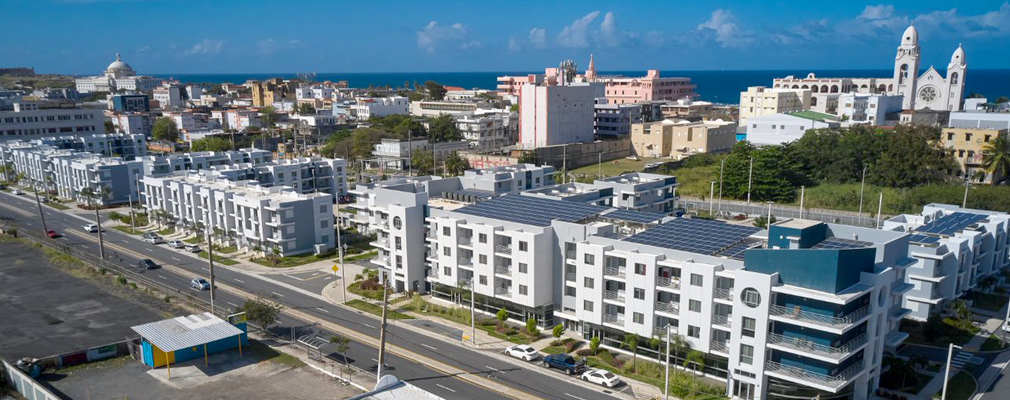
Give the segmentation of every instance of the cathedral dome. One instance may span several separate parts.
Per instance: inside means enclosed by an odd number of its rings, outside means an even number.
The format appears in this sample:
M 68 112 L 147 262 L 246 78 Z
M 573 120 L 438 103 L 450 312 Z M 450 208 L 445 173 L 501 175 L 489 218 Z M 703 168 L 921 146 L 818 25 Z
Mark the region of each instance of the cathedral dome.
M 128 64 L 122 61 L 120 56 L 117 52 L 115 61 L 109 64 L 106 71 L 133 71 L 132 67 Z
M 965 53 L 963 49 L 960 45 L 954 52 L 951 59 L 950 64 L 953 65 L 962 65 L 966 64 Z
M 917 31 L 914 26 L 915 25 L 910 25 L 904 32 L 902 36 L 902 45 L 918 45 L 918 35 Z

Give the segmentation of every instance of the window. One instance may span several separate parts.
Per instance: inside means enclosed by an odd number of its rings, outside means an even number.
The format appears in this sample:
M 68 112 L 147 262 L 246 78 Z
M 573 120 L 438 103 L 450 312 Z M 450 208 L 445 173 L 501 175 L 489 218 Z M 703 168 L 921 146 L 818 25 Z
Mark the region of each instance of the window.
M 755 337 L 756 324 L 756 320 L 752 318 L 748 317 L 742 317 L 742 336 L 749 337 Z
M 645 264 L 637 263 L 636 262 L 634 266 L 635 270 L 635 274 L 640 275 L 644 275 L 646 274 L 645 269 L 646 271 L 646 267 Z
M 953 140 L 954 138 L 955 133 L 953 132 L 948 132 L 947 135 L 947 140 Z
M 589 288 L 591 288 L 590 289 L 594 287 L 594 282 L 593 278 L 585 277 L 584 280 L 584 287 Z
M 584 301 L 584 310 L 587 311 L 593 311 L 593 303 L 590 301 Z
M 695 286 L 703 286 L 703 276 L 698 274 L 691 274 L 690 277 L 690 285 Z
M 972 135 L 971 133 L 965 133 L 965 141 L 971 141 Z
M 483 254 L 481 254 L 477 257 L 479 258 L 479 263 L 482 264 L 487 264 L 487 255 Z
M 452 276 L 451 272 L 451 268 L 447 266 L 444 267 L 444 274 L 445 276 L 450 277 Z
M 522 295 L 527 295 L 528 291 L 528 289 L 526 285 L 519 285 L 519 294 Z
M 326 213 L 326 205 L 320 205 L 319 208 L 319 212 L 322 213 Z
M 689 310 L 693 312 L 701 312 L 701 302 L 697 300 L 689 300 Z
M 643 324 L 644 322 L 644 314 L 636 312 L 634 312 L 633 315 L 633 322 L 637 324 Z
M 443 227 L 443 236 L 450 236 L 451 231 L 450 227 Z
M 565 286 L 565 296 L 569 296 L 572 297 L 576 296 L 576 288 L 571 286 Z
M 528 251 L 528 246 L 527 242 L 523 241 L 519 241 L 519 251 Z
M 395 249 L 397 250 L 401 250 L 402 247 L 401 242 L 401 237 L 395 237 Z
M 638 288 L 634 288 L 634 298 L 637 299 L 644 299 L 645 295 L 645 291 L 642 289 Z
M 584 260 L 586 264 L 594 264 L 594 255 L 590 254 L 585 254 Z
M 396 268 L 402 268 L 402 256 L 398 255 L 396 257 Z
M 519 272 L 522 273 L 528 273 L 528 265 L 525 263 L 519 263 L 518 266 Z
M 479 275 L 479 283 L 482 285 L 487 285 L 487 276 L 485 275 Z
M 327 221 L 325 220 L 321 220 L 320 223 L 320 227 L 321 229 L 325 229 L 327 224 Z
M 688 336 L 694 338 L 700 338 L 700 328 L 695 326 L 690 326 L 689 324 L 688 329 Z
M 398 216 L 393 218 L 393 227 L 398 230 L 402 228 L 402 221 L 400 217 Z
M 741 364 L 745 364 L 750 365 L 753 363 L 753 356 L 754 350 L 753 346 L 745 344 L 741 344 L 740 353 L 740 360 Z
M 446 256 L 451 256 L 451 249 L 448 247 L 444 247 L 443 250 L 443 254 Z
M 479 243 L 487 243 L 487 235 L 483 233 L 481 233 L 478 235 L 478 239 Z
M 757 307 L 761 303 L 760 293 L 756 289 L 750 288 L 745 288 L 741 293 L 741 301 L 746 305 L 752 308 Z

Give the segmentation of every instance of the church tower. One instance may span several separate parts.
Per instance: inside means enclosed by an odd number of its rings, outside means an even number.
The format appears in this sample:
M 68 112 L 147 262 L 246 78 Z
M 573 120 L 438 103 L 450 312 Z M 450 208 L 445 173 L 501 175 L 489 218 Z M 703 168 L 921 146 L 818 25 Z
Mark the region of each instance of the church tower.
M 588 68 L 585 74 L 585 80 L 588 82 L 594 82 L 596 79 L 596 72 L 592 53 L 591 55 Z
M 964 94 L 964 84 L 966 71 L 967 67 L 964 49 L 959 45 L 952 55 L 951 61 L 947 68 L 947 90 L 946 94 L 947 102 L 947 110 L 952 111 L 961 111 Z
M 916 92 L 916 85 L 920 63 L 920 51 L 918 43 L 918 33 L 914 26 L 910 25 L 903 33 L 900 46 L 898 47 L 895 61 L 894 74 L 894 90 L 890 93 L 903 95 L 903 109 L 914 109 Z

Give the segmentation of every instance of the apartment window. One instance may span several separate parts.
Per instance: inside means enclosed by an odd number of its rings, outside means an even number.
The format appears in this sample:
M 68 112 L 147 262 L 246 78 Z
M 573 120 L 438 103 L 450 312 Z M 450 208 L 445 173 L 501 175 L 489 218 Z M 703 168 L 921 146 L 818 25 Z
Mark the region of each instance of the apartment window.
M 584 310 L 587 311 L 593 311 L 593 302 L 589 301 L 584 301 Z
M 639 288 L 635 288 L 634 291 L 634 298 L 637 299 L 644 299 L 645 295 L 645 291 L 644 290 Z
M 443 227 L 443 236 L 450 236 L 451 230 L 451 228 L 449 227 Z
M 965 133 L 965 141 L 971 141 L 972 135 L 971 133 Z
M 487 264 L 487 255 L 483 254 L 481 254 L 477 257 L 479 258 L 479 263 L 482 264 Z
M 398 255 L 396 257 L 396 268 L 402 268 L 402 256 Z
M 690 277 L 690 284 L 693 286 L 703 286 L 703 276 L 698 274 L 691 274 Z
M 637 263 L 636 262 L 634 266 L 635 272 L 635 274 L 640 275 L 644 275 L 646 274 L 645 269 L 646 271 L 646 268 L 645 264 Z
M 448 277 L 452 276 L 451 272 L 451 268 L 447 266 L 442 268 L 444 268 L 444 275 Z
M 637 324 L 643 324 L 644 322 L 644 314 L 636 312 L 634 312 L 633 315 L 633 322 Z
M 984 138 L 984 142 L 988 143 L 990 141 L 991 137 L 991 135 L 985 135 Z
M 519 250 L 522 251 L 528 251 L 528 246 L 527 242 L 523 241 L 519 241 Z
M 741 344 L 740 353 L 740 360 L 741 364 L 745 364 L 750 365 L 753 363 L 753 356 L 754 350 L 753 346 L 745 344 Z
M 326 212 L 326 205 L 320 205 L 319 208 L 319 212 L 325 214 Z
M 485 275 L 479 275 L 479 283 L 482 285 L 487 285 L 487 276 Z
M 528 289 L 526 285 L 519 285 L 519 294 L 522 295 L 527 295 Z
M 584 280 L 584 287 L 592 289 L 594 286 L 594 280 L 593 278 L 585 277 Z
M 742 336 L 749 337 L 755 337 L 756 325 L 756 319 L 748 317 L 742 317 Z
M 565 286 L 565 296 L 569 296 L 572 297 L 576 296 L 576 288 L 571 286 Z
M 487 243 L 487 235 L 483 233 L 481 233 L 478 235 L 478 239 L 479 243 Z
M 401 250 L 401 238 L 399 237 L 395 237 L 395 249 L 397 250 Z
M 694 338 L 700 338 L 700 328 L 696 326 L 690 326 L 689 324 L 688 329 L 688 336 Z
M 948 132 L 947 135 L 947 140 L 953 140 L 954 138 L 955 133 L 951 132 Z
M 697 300 L 689 300 L 689 310 L 693 312 L 701 312 L 701 302 Z
M 522 273 L 528 273 L 528 265 L 525 263 L 519 263 L 518 266 L 519 272 Z
M 444 247 L 443 250 L 443 254 L 446 256 L 451 256 L 451 249 L 448 247 Z
M 594 264 L 594 255 L 590 254 L 585 254 L 584 260 L 586 264 Z
M 327 221 L 325 220 L 321 220 L 320 223 L 320 227 L 321 229 L 325 229 L 327 224 Z

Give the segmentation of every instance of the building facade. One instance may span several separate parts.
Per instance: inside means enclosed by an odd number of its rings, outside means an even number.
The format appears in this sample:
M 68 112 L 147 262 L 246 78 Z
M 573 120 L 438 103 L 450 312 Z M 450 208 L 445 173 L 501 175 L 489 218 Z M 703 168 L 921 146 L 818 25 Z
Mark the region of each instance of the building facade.
M 383 117 L 396 114 L 408 114 L 409 101 L 408 98 L 399 96 L 392 96 L 380 98 L 360 98 L 356 99 L 356 104 L 352 105 L 348 108 L 352 116 L 360 120 L 367 120 L 372 117 Z
M 109 64 L 103 75 L 79 78 L 75 79 L 77 91 L 81 93 L 102 92 L 119 92 L 124 91 L 145 92 L 149 92 L 160 85 L 162 81 L 161 79 L 148 76 L 138 76 L 131 66 L 121 60 L 120 56 L 117 52 L 115 61 Z
M 77 108 L 40 108 L 38 104 L 33 102 L 20 102 L 14 104 L 14 111 L 0 111 L 0 140 L 19 139 L 28 139 L 45 136 L 88 136 L 96 134 L 105 133 L 104 116 L 101 109 Z
M 636 103 L 614 104 L 598 104 L 594 105 L 594 135 L 597 137 L 628 137 L 631 132 L 631 128 L 632 124 L 641 123 L 643 120 L 642 106 Z
M 595 99 L 603 96 L 603 86 L 595 83 L 582 83 L 565 85 L 524 85 L 521 90 L 519 106 L 520 130 L 519 145 L 526 149 L 573 143 L 588 142 L 593 141 L 595 106 Z
M 959 163 L 960 169 L 948 172 L 951 176 L 964 177 L 969 180 L 975 182 L 992 184 L 1002 178 L 1002 176 L 996 176 L 986 168 L 983 162 L 983 151 L 994 139 L 1008 135 L 1008 129 L 966 128 L 958 128 L 950 127 L 941 129 L 940 142 L 955 159 Z
M 740 99 L 739 116 L 741 126 L 746 126 L 746 120 L 751 117 L 801 111 L 811 109 L 811 91 L 806 89 L 769 88 L 762 86 L 749 87 L 747 91 L 741 93 Z
M 839 117 L 808 110 L 799 112 L 780 114 L 767 115 L 749 118 L 746 127 L 746 140 L 755 145 L 777 145 L 794 141 L 802 137 L 806 131 L 812 129 L 831 128 L 840 127 Z
M 903 96 L 899 95 L 846 93 L 840 95 L 838 99 L 838 116 L 848 124 L 884 125 L 888 114 L 898 113 L 902 111 Z
M 718 120 L 694 122 L 684 121 L 665 120 L 659 122 L 636 124 L 632 125 L 630 138 L 632 143 L 634 154 L 641 157 L 668 157 L 679 160 L 694 154 L 703 153 L 724 153 L 731 150 L 736 141 L 736 135 L 737 123 Z

